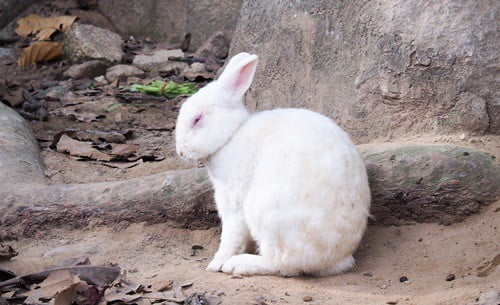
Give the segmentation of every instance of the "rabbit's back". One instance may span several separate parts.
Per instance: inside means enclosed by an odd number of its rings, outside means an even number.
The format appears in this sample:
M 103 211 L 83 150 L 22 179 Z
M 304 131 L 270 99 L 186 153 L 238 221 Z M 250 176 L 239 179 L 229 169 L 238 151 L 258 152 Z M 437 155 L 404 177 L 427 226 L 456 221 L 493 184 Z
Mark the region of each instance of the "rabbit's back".
M 234 199 L 234 208 L 242 210 L 252 236 L 259 244 L 261 251 L 274 251 L 270 255 L 293 275 L 296 271 L 316 274 L 336 272 L 325 268 L 337 265 L 349 258 L 357 246 L 365 229 L 370 203 L 370 194 L 364 164 L 349 136 L 327 117 L 305 109 L 277 109 L 252 115 L 225 146 L 211 158 L 208 165 L 216 191 L 221 192 Z

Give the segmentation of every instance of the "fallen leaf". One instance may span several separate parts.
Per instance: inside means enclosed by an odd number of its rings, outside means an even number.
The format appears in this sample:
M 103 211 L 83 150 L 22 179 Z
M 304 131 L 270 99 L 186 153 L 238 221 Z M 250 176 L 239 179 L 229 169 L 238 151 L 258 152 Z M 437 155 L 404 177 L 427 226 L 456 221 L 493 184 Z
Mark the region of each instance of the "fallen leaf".
M 129 303 L 133 302 L 138 299 L 143 295 L 139 294 L 135 294 L 131 295 L 119 290 L 115 289 L 107 289 L 104 294 L 104 298 L 107 303 L 118 301 Z
M 92 147 L 92 142 L 83 142 L 75 140 L 71 138 L 67 135 L 63 134 L 57 143 L 56 147 L 58 152 L 63 153 L 67 153 L 73 156 L 84 157 L 97 160 L 104 161 L 111 161 L 114 157 L 101 152 L 98 150 Z
M 0 281 L 5 281 L 16 277 L 16 274 L 13 272 L 8 270 L 2 269 L 0 266 Z
M 139 151 L 139 146 L 134 144 L 113 144 L 112 147 L 113 147 L 109 154 L 117 156 L 124 158 L 127 158 Z
M 60 112 L 66 116 L 72 117 L 78 121 L 83 122 L 93 122 L 106 117 L 105 115 L 92 113 L 88 112 L 81 112 L 81 113 L 70 110 L 63 108 Z
M 75 288 L 80 284 L 78 283 L 74 283 L 65 289 L 59 292 L 54 301 L 54 305 L 71 305 L 75 297 Z
M 60 43 L 54 42 L 47 42 L 45 41 L 41 42 L 36 42 L 31 45 L 23 50 L 18 62 L 19 67 L 26 67 L 31 66 L 38 62 L 47 61 L 59 58 L 63 56 L 62 49 Z
M 13 257 L 17 256 L 18 254 L 12 247 L 8 245 L 4 245 L 0 244 L 0 260 L 8 260 Z
M 126 169 L 134 167 L 144 162 L 142 159 L 139 159 L 139 160 L 132 162 L 110 162 L 102 163 L 102 165 L 113 168 Z
M 32 290 L 32 292 L 39 291 L 39 298 L 49 299 L 54 297 L 57 293 L 64 290 L 68 288 L 72 285 L 76 283 L 80 282 L 80 280 L 77 276 L 73 277 L 69 271 L 70 270 L 57 270 L 50 273 L 48 277 L 40 284 L 40 288 L 36 290 Z
M 19 36 L 26 37 L 30 35 L 34 35 L 36 40 L 50 40 L 51 35 L 56 31 L 60 31 L 65 32 L 73 23 L 77 17 L 75 16 L 44 17 L 35 14 L 31 14 L 26 17 L 22 18 L 17 21 L 18 26 L 15 31 Z
M 7 270 L 15 274 L 20 276 L 34 273 L 42 271 L 50 267 L 54 266 L 53 260 L 46 258 L 38 258 L 36 259 L 15 259 L 7 261 L 1 261 L 0 266 L 3 270 Z
M 483 277 L 487 276 L 496 269 L 496 268 L 500 263 L 500 254 L 497 254 L 492 260 L 483 264 L 482 266 L 478 267 L 478 277 Z
M 71 91 L 65 95 L 65 96 L 60 99 L 62 103 L 63 107 L 77 105 L 81 104 L 85 102 L 89 102 L 95 100 L 90 96 L 82 96 L 78 95 Z
M 157 291 L 160 292 L 161 292 L 172 289 L 173 285 L 173 280 L 169 280 L 164 280 L 156 283 L 152 285 L 152 289 Z
M 113 282 L 120 274 L 120 268 L 117 266 L 108 267 L 104 266 L 71 266 L 69 267 L 63 267 L 53 268 L 36 273 L 22 276 L 18 276 L 14 278 L 1 282 L 0 283 L 0 288 L 20 284 L 27 285 L 41 281 L 48 277 L 53 272 L 59 270 L 68 270 L 73 275 L 78 275 L 81 279 L 89 284 L 100 286 L 104 286 Z
M 96 305 L 99 301 L 104 292 L 104 289 L 93 285 L 89 285 L 84 282 L 80 282 L 75 288 L 75 292 L 74 303 L 77 305 Z

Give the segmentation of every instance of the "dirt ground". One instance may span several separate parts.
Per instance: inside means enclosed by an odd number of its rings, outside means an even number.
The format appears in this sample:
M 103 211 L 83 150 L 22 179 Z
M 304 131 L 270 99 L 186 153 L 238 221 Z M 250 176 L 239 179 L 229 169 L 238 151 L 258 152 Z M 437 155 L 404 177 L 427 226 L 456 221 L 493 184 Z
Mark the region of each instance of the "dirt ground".
M 418 304 L 477 304 L 476 299 L 483 293 L 500 289 L 500 268 L 494 268 L 491 262 L 500 255 L 500 246 L 498 233 L 500 201 L 487 207 L 481 214 L 472 216 L 465 222 L 448 226 L 432 224 L 422 224 L 399 227 L 380 227 L 370 226 L 360 248 L 356 253 L 357 265 L 354 270 L 334 277 L 318 278 L 284 278 L 269 276 L 260 276 L 237 278 L 225 274 L 206 272 L 204 269 L 217 248 L 219 232 L 217 228 L 197 231 L 173 229 L 163 225 L 150 225 L 136 224 L 120 230 L 103 227 L 89 228 L 83 231 L 65 231 L 56 229 L 50 232 L 39 232 L 38 236 L 19 240 L 12 243 L 20 254 L 19 258 L 40 259 L 48 250 L 59 255 L 52 255 L 53 260 L 68 256 L 88 256 L 93 264 L 114 262 L 128 272 L 128 278 L 138 283 L 149 284 L 168 279 L 184 282 L 192 282 L 193 286 L 186 293 L 203 291 L 221 298 L 223 304 L 259 304 L 255 300 L 264 300 L 266 304 L 304 304 L 303 298 L 310 295 L 313 299 L 307 304 L 389 304 L 393 301 L 403 305 Z M 204 247 L 191 257 L 192 245 L 198 245 Z M 445 281 L 449 274 L 455 274 L 454 281 Z M 402 284 L 399 279 L 405 275 L 409 281 Z
M 492 265 L 498 264 L 500 252 L 500 239 L 498 235 L 500 202 L 496 202 L 462 223 L 446 226 L 434 224 L 421 224 L 398 227 L 384 227 L 370 226 L 360 248 L 356 253 L 357 267 L 349 272 L 335 277 L 319 278 L 284 278 L 265 276 L 236 278 L 222 273 L 208 273 L 204 269 L 218 246 L 219 228 L 195 231 L 169 228 L 165 225 L 152 225 L 136 224 L 126 228 L 90 227 L 82 231 L 72 231 L 56 229 L 9 243 L 20 253 L 19 259 L 40 259 L 47 251 L 58 252 L 54 259 L 66 256 L 88 256 L 93 264 L 113 262 L 125 269 L 129 278 L 139 283 L 147 284 L 167 279 L 194 283 L 187 292 L 203 291 L 221 298 L 223 304 L 303 304 L 305 296 L 313 297 L 309 304 L 477 304 L 477 298 L 483 293 L 500 289 L 500 269 Z M 98 92 L 92 95 L 83 94 L 91 82 L 62 80 L 61 73 L 70 65 L 63 61 L 27 70 L 20 70 L 12 59 L 2 59 L 0 75 L 10 75 L 2 79 L 4 94 L 24 87 L 34 96 L 45 90 L 68 84 L 75 93 L 89 98 L 80 104 L 67 106 L 58 98 L 39 100 L 39 107 L 45 107 L 49 120 L 29 120 L 40 144 L 46 167 L 46 174 L 52 184 L 67 183 L 84 183 L 127 179 L 174 169 L 185 168 L 197 165 L 179 160 L 175 154 L 173 128 L 182 97 L 173 100 L 145 99 L 125 101 L 109 93 Z M 82 160 L 57 151 L 50 147 L 55 135 L 70 131 L 108 132 L 132 130 L 132 136 L 126 139 L 126 144 L 135 144 L 158 157 L 159 161 L 145 161 L 130 168 L 111 168 L 103 161 Z M 485 150 L 500 159 L 500 136 L 434 135 L 404 139 L 408 142 L 457 144 Z M 76 113 L 93 113 L 104 117 L 91 122 L 79 121 L 72 116 L 63 113 L 61 109 L 69 109 Z M 204 247 L 191 256 L 193 245 Z M 450 273 L 455 275 L 455 280 L 445 280 Z M 410 281 L 400 282 L 401 276 L 406 276 Z

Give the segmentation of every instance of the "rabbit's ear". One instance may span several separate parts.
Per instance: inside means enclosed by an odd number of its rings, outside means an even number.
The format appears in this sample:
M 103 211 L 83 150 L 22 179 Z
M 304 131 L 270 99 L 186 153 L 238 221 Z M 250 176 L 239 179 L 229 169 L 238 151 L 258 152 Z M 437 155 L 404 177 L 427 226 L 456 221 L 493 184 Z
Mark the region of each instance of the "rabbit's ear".
M 256 69 L 258 60 L 258 56 L 254 54 L 243 53 L 239 53 L 231 59 L 224 71 L 219 78 L 217 82 L 222 86 L 222 88 L 230 92 L 231 96 L 238 99 L 242 97 L 251 85 Z

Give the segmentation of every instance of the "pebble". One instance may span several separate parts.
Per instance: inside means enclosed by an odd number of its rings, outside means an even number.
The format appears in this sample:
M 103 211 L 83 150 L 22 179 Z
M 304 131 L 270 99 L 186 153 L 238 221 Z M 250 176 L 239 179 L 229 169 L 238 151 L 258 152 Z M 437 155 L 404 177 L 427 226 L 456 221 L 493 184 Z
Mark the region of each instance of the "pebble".
M 403 283 L 403 282 L 407 282 L 408 280 L 409 279 L 405 276 L 401 276 L 399 279 L 399 281 Z
M 454 278 L 456 278 L 454 274 L 449 274 L 448 276 L 447 274 L 446 281 L 452 281 L 456 279 Z
M 372 277 L 373 275 L 371 272 L 367 271 L 365 272 L 363 272 L 363 276 Z
M 466 138 L 466 137 L 465 133 L 462 133 L 459 138 L 461 139 L 459 140 L 465 140 Z
M 312 296 L 304 296 L 303 299 L 304 302 L 311 302 L 313 300 Z

